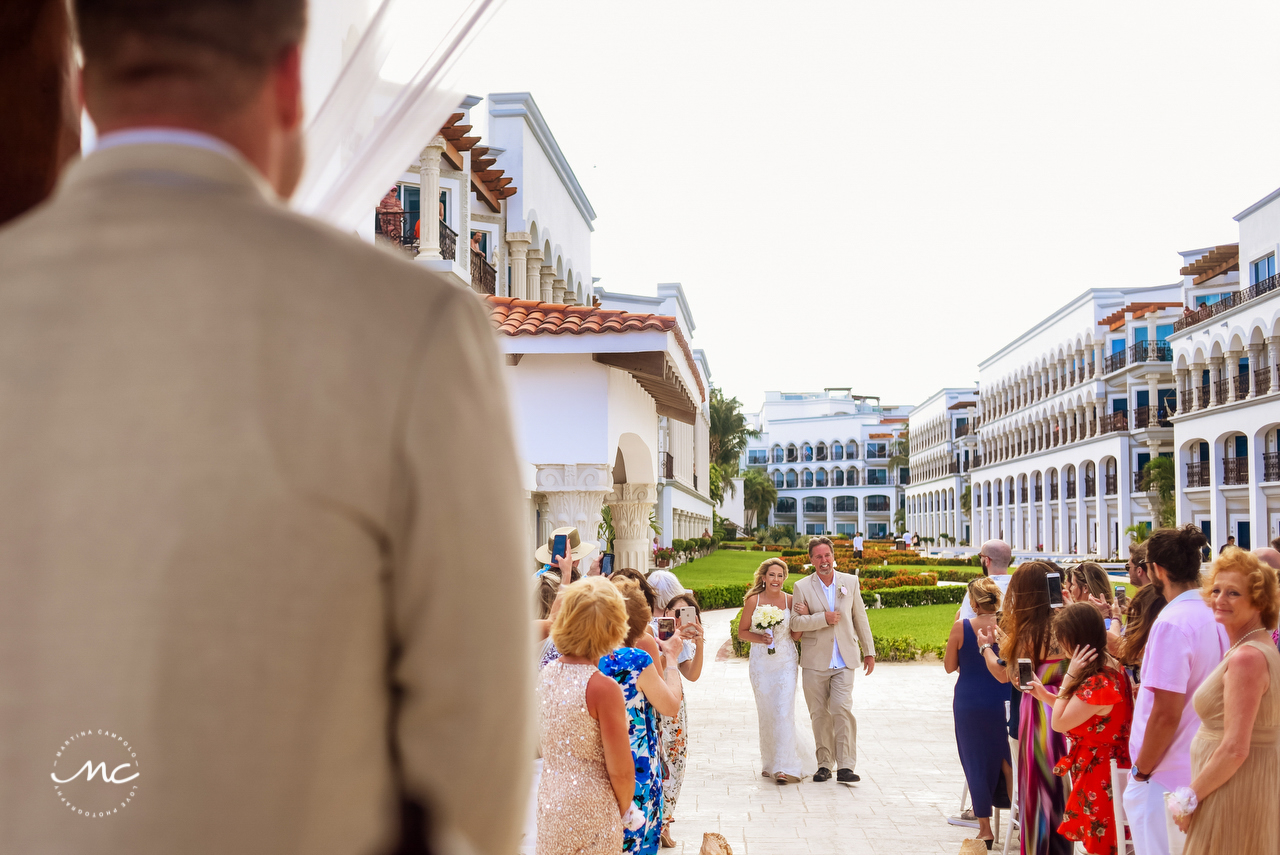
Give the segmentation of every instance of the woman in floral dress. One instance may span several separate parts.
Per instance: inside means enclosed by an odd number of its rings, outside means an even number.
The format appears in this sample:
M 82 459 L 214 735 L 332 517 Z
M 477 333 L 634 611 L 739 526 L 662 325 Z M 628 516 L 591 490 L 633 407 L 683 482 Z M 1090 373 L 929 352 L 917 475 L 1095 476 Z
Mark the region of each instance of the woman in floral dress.
M 1055 695 L 1036 682 L 1031 693 L 1053 707 L 1051 725 L 1055 731 L 1069 734 L 1070 751 L 1057 762 L 1053 772 L 1060 776 L 1071 775 L 1072 786 L 1058 831 L 1066 839 L 1080 842 L 1086 852 L 1096 855 L 1115 855 L 1119 851 L 1110 776 L 1112 758 L 1121 769 L 1130 767 L 1128 747 L 1133 711 L 1132 693 L 1127 675 L 1119 663 L 1106 654 L 1106 627 L 1097 607 L 1087 603 L 1077 603 L 1060 610 L 1053 627 L 1061 647 L 1073 651 L 1059 692 Z
M 645 815 L 646 823 L 641 829 L 625 831 L 622 851 L 631 855 L 654 855 L 658 851 L 661 831 L 663 767 L 659 715 L 678 716 L 683 696 L 681 679 L 677 661 L 684 643 L 678 634 L 659 645 L 650 630 L 651 611 L 636 581 L 621 577 L 613 580 L 626 602 L 628 617 L 628 634 L 623 646 L 600 659 L 599 671 L 619 684 L 623 691 L 636 779 L 634 803 Z

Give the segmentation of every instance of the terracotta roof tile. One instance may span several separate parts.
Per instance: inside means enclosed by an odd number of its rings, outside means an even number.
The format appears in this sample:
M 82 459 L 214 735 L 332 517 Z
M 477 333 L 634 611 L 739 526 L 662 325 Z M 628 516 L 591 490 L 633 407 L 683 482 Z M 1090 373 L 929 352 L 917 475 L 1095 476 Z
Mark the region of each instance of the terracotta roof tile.
M 698 386 L 702 401 L 706 401 L 706 392 L 690 347 L 674 316 L 632 313 L 621 310 L 610 310 L 589 306 L 573 306 L 497 296 L 485 296 L 492 322 L 498 331 L 509 336 L 532 335 L 574 335 L 608 333 L 621 333 L 631 331 L 661 331 L 674 333 Z

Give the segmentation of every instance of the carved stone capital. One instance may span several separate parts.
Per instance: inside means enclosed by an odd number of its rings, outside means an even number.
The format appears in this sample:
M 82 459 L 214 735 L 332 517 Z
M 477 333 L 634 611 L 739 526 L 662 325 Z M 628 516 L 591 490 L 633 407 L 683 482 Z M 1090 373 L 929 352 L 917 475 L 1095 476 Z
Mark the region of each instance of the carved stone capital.
M 601 510 L 612 483 L 610 468 L 601 464 L 543 464 L 537 466 L 536 490 L 545 496 L 548 514 L 553 528 L 575 526 L 584 540 L 596 539 L 599 524 L 602 520 Z
M 531 235 L 527 232 L 509 232 L 506 233 L 506 238 L 507 242 L 512 244 L 517 243 L 527 244 L 531 243 Z

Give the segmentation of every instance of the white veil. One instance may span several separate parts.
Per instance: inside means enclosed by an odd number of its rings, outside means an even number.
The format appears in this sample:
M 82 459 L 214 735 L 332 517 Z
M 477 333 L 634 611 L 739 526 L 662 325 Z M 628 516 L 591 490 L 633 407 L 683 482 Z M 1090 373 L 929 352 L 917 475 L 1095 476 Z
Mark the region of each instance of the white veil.
M 378 0 L 367 23 L 352 21 L 342 46 L 343 60 L 326 94 L 309 92 L 307 97 L 320 105 L 307 126 L 307 166 L 292 200 L 293 208 L 324 220 L 345 231 L 355 231 L 434 134 L 458 107 L 463 96 L 452 87 L 451 74 L 459 58 L 504 0 L 469 0 L 449 30 L 443 29 L 453 6 L 446 0 Z M 313 29 L 317 38 L 336 42 L 318 47 L 334 52 L 341 23 L 325 32 L 326 21 L 314 18 L 339 10 L 338 4 L 313 1 Z M 433 46 L 432 21 L 440 21 L 440 40 Z M 352 2 L 347 0 L 342 8 L 350 15 Z

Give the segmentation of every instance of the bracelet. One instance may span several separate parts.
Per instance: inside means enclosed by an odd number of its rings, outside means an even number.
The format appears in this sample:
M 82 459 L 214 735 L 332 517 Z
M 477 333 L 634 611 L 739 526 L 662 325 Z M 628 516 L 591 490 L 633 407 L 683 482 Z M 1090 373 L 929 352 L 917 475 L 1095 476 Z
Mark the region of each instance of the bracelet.
M 1068 670 L 1065 675 L 1067 677 L 1072 679 L 1076 679 L 1076 676 L 1073 674 Z
M 986 643 L 979 646 L 980 655 L 985 655 L 986 650 L 992 649 L 994 645 L 990 643 Z

